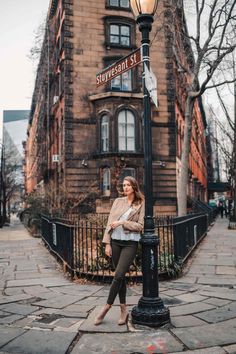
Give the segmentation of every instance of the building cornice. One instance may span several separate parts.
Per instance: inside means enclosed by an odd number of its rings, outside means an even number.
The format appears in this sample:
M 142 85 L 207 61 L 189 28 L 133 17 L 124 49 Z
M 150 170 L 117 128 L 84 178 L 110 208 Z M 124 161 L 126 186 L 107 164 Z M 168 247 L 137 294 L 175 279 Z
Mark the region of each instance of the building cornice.
M 132 98 L 143 99 L 143 94 L 141 93 L 123 92 L 105 92 L 97 94 L 93 95 L 90 95 L 89 98 L 90 101 L 95 101 L 100 100 L 105 98 L 116 97 L 121 98 L 119 97 L 126 98 Z

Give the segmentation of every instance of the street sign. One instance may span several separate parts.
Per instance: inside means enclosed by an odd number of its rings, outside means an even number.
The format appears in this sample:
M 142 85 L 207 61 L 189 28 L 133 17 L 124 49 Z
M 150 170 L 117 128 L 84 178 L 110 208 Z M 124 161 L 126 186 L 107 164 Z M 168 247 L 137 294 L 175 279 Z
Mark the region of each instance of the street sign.
M 103 70 L 96 75 L 96 86 L 98 87 L 103 84 L 111 80 L 117 76 L 120 75 L 126 71 L 130 70 L 141 62 L 141 51 L 139 47 L 138 49 L 132 52 L 132 53 L 116 62 Z
M 157 108 L 158 108 L 157 91 L 157 81 L 156 77 L 151 68 L 150 66 L 149 70 L 146 64 L 144 64 L 145 80 L 145 85 L 148 91 L 151 98 Z

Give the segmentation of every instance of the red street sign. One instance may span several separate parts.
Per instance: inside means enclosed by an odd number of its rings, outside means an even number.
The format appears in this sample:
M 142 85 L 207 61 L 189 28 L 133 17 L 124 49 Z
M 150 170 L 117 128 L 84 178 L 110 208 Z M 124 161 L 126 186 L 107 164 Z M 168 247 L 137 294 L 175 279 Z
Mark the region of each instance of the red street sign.
M 141 62 L 141 51 L 139 47 L 138 49 L 132 52 L 132 53 L 116 62 L 103 70 L 96 75 L 96 83 L 97 87 L 111 80 L 117 76 L 120 75 L 126 71 L 130 70 Z

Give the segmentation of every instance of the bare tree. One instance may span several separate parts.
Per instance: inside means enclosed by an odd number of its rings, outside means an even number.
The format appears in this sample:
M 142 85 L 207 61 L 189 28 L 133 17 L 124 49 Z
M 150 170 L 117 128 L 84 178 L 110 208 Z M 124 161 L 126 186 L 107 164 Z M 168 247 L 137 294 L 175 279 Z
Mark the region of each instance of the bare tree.
M 7 217 L 7 204 L 10 209 L 10 202 L 13 201 L 17 204 L 21 203 L 22 193 L 22 188 L 23 182 L 22 173 L 21 158 L 16 154 L 16 150 L 11 147 L 12 146 L 7 145 L 7 149 L 3 144 L 1 151 L 1 162 L 0 185 L 1 189 L 0 193 L 1 197 L 1 204 L 0 213 L 2 216 L 2 224 L 6 223 Z
M 185 77 L 186 86 L 185 121 L 184 139 L 181 158 L 181 168 L 179 180 L 178 203 L 178 214 L 182 215 L 186 214 L 187 204 L 188 166 L 192 127 L 192 123 L 194 107 L 196 100 L 208 89 L 226 84 L 236 80 L 225 73 L 232 69 L 232 61 L 228 60 L 229 56 L 236 49 L 236 42 L 234 32 L 234 27 L 236 24 L 236 2 L 232 0 L 183 0 L 183 7 L 185 11 L 192 11 L 191 17 L 191 34 L 187 29 L 182 26 L 182 31 L 178 34 L 175 27 L 173 46 L 175 58 L 178 67 L 182 72 Z M 183 56 L 178 48 L 178 39 L 180 35 L 183 40 L 187 57 Z M 176 6 L 176 13 L 182 16 L 182 23 L 186 22 L 184 13 L 181 10 L 182 6 Z
M 224 117 L 216 113 L 214 107 L 210 106 L 211 120 L 213 120 L 209 123 L 213 123 L 217 130 L 217 134 L 213 131 L 210 130 L 209 134 L 212 142 L 215 144 L 220 152 L 223 161 L 222 166 L 223 171 L 228 181 L 232 178 L 231 173 L 232 175 L 232 163 L 233 141 L 234 133 L 232 125 L 231 127 L 230 109 L 226 105 L 222 97 L 219 94 L 219 100 L 224 107 L 223 113 Z

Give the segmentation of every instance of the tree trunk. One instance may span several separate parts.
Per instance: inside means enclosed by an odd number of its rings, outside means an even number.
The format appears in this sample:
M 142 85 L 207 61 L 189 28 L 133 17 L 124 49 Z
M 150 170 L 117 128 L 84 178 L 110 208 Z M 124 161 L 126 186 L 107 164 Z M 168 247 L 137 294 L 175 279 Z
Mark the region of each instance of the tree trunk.
M 234 178 L 234 194 L 233 192 L 234 201 L 233 218 L 235 222 L 236 220 L 236 81 L 234 84 L 234 136 L 233 153 L 233 164 L 234 172 L 233 170 Z
M 181 160 L 178 188 L 178 194 L 177 198 L 178 204 L 178 216 L 182 216 L 187 214 L 187 196 L 188 178 L 189 156 L 190 146 L 191 140 L 192 124 L 192 120 L 193 110 L 195 98 L 187 96 L 185 115 L 184 139 L 182 147 Z

